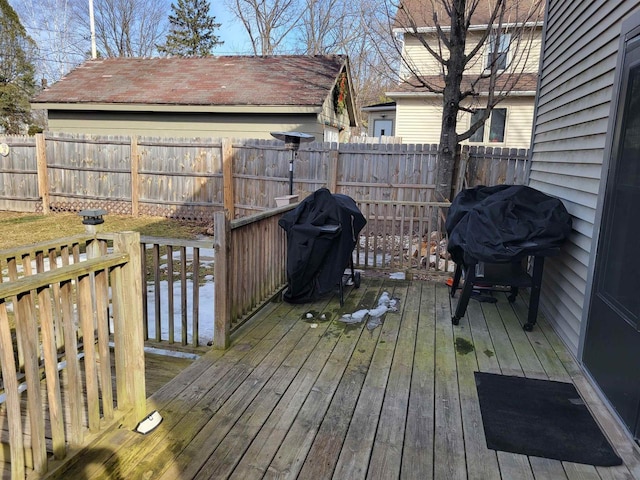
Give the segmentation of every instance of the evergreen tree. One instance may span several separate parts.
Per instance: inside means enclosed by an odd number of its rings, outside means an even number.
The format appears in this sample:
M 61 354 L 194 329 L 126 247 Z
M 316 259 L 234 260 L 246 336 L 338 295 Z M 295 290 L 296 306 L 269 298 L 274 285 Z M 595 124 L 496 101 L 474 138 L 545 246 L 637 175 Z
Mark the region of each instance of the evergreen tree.
M 167 36 L 165 44 L 158 46 L 158 51 L 173 56 L 191 57 L 198 56 L 202 57 L 211 55 L 211 51 L 215 46 L 223 44 L 214 33 L 215 29 L 219 28 L 221 24 L 215 22 L 215 17 L 209 15 L 210 4 L 208 0 L 178 0 L 177 5 L 172 3 L 171 8 L 173 13 L 169 15 L 170 31 Z
M 7 0 L 0 0 L 0 130 L 7 134 L 18 134 L 24 131 L 31 121 L 30 98 L 35 92 L 35 68 L 31 60 L 35 47 L 35 42 L 28 36 L 15 11 L 9 4 Z

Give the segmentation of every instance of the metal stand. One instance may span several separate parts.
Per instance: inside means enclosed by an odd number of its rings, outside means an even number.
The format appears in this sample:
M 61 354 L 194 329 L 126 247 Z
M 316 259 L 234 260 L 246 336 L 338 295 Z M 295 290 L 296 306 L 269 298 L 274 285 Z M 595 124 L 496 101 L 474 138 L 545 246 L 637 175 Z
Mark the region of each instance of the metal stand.
M 453 325 L 458 325 L 460 320 L 464 315 L 474 287 L 478 284 L 489 290 L 494 286 L 505 286 L 510 287 L 508 299 L 511 304 L 515 301 L 520 288 L 531 288 L 527 322 L 523 326 L 524 331 L 531 331 L 536 323 L 544 262 L 544 256 L 537 255 L 533 257 L 533 270 L 530 276 L 520 262 L 500 263 L 488 263 L 484 265 L 485 272 L 482 277 L 476 276 L 476 264 L 468 265 L 457 264 L 451 289 L 451 297 L 454 297 L 463 273 L 465 277 L 461 295 L 452 319 Z

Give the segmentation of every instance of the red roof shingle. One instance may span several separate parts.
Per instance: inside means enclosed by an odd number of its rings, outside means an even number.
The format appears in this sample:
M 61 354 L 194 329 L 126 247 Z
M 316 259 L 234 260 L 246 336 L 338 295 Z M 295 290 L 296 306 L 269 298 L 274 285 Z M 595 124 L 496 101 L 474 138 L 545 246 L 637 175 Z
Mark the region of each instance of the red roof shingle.
M 330 56 L 227 56 L 196 58 L 116 58 L 89 60 L 75 69 L 35 97 L 32 103 L 160 104 L 171 105 L 283 105 L 315 106 L 322 105 L 346 62 L 346 57 L 338 55 Z

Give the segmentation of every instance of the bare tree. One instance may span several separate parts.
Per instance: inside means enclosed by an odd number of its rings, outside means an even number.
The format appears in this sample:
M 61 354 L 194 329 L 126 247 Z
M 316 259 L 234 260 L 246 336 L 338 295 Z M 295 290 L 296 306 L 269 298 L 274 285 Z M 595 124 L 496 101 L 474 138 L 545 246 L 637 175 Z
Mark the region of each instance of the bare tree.
M 361 107 L 371 103 L 383 100 L 384 92 L 392 83 L 393 70 L 389 68 L 388 57 L 396 57 L 395 50 L 389 51 L 385 47 L 391 34 L 391 27 L 387 13 L 384 8 L 385 4 L 384 0 L 306 0 L 301 18 L 294 32 L 299 53 L 316 55 L 321 54 L 345 54 L 349 56 L 352 83 L 357 107 Z M 361 118 L 363 124 L 366 118 Z
M 405 0 L 398 8 L 396 19 L 396 28 L 418 40 L 430 58 L 434 60 L 432 64 L 433 71 L 422 72 L 414 59 L 403 57 L 406 84 L 442 96 L 442 114 L 436 194 L 439 200 L 450 198 L 455 161 L 460 142 L 469 138 L 482 127 L 496 105 L 506 99 L 525 74 L 525 67 L 534 39 L 534 31 L 541 26 L 544 2 L 540 0 Z M 456 132 L 460 112 L 471 112 L 473 120 L 469 128 L 461 133 Z M 487 27 L 470 34 L 470 27 L 475 24 Z M 478 68 L 477 62 L 485 60 L 485 64 Z
M 297 43 L 306 54 L 317 55 L 331 53 L 342 53 L 346 52 L 349 41 L 356 35 L 356 31 L 349 31 L 346 26 L 353 26 L 358 21 L 357 10 L 358 3 L 342 0 L 307 0 L 303 5 L 303 12 L 295 31 Z
M 75 28 L 73 14 L 74 6 L 79 0 L 40 0 L 36 2 L 29 0 L 20 0 L 13 2 L 24 26 L 37 45 L 37 52 L 34 57 L 34 63 L 36 67 L 37 78 L 50 82 L 56 81 L 85 59 L 88 46 L 89 38 Z
M 170 8 L 165 0 L 101 0 L 94 2 L 94 11 L 97 49 L 100 56 L 109 57 L 149 57 L 157 53 L 156 46 L 164 40 L 168 27 L 168 17 Z M 88 2 L 84 1 L 77 5 L 76 20 L 82 27 L 82 32 L 88 36 L 90 29 L 89 23 Z
M 255 55 L 271 55 L 277 53 L 283 46 L 285 39 L 289 36 L 300 20 L 302 10 L 297 0 L 230 0 L 228 6 L 233 13 L 242 23 L 248 34 Z
M 352 76 L 354 80 L 356 92 L 356 104 L 360 107 L 389 100 L 385 96 L 385 92 L 390 90 L 393 85 L 397 83 L 399 65 L 397 53 L 398 49 L 392 31 L 391 20 L 393 16 L 387 9 L 387 2 L 383 0 L 367 0 L 360 3 L 358 10 L 358 22 L 350 28 L 344 30 L 353 34 L 346 44 L 348 53 L 351 60 Z M 362 118 L 363 124 L 367 118 Z

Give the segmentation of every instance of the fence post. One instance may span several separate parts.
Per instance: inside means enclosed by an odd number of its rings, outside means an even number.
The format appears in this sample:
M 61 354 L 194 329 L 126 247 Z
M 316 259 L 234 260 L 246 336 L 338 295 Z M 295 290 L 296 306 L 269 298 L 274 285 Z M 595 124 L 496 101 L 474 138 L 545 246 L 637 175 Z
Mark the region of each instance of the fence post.
M 327 188 L 333 193 L 337 193 L 337 181 L 338 171 L 339 153 L 340 143 L 336 144 L 336 148 L 334 149 L 332 148 L 334 144 L 332 143 L 329 148 L 329 158 L 327 176 Z
M 229 283 L 230 277 L 229 267 L 230 261 L 230 252 L 231 236 L 230 222 L 224 211 L 218 211 L 214 213 L 214 244 L 215 252 L 214 275 L 215 283 L 214 312 L 215 313 L 213 347 L 220 349 L 225 349 L 229 346 L 231 322 L 231 291 Z
M 115 252 L 128 253 L 130 262 L 123 266 L 119 282 L 113 286 L 115 336 L 116 374 L 118 385 L 117 395 L 118 401 L 125 400 L 125 408 L 133 408 L 132 417 L 126 420 L 127 426 L 132 427 L 145 416 L 146 404 L 145 371 L 142 306 L 140 300 L 142 292 L 140 234 L 136 232 L 122 232 L 114 234 L 113 247 Z M 125 376 L 120 380 L 120 374 Z
M 130 153 L 131 160 L 130 164 L 131 176 L 131 200 L 132 216 L 139 216 L 139 163 L 138 140 L 136 135 L 131 136 Z
M 42 208 L 45 215 L 50 213 L 50 201 L 48 176 L 48 172 L 46 158 L 46 150 L 45 137 L 43 133 L 36 134 L 36 150 L 37 172 L 39 194 L 42 200 Z
M 227 212 L 228 218 L 232 219 L 235 218 L 234 188 L 233 169 L 233 149 L 231 139 L 227 138 L 222 139 L 221 147 L 223 178 L 223 196 L 224 208 Z

